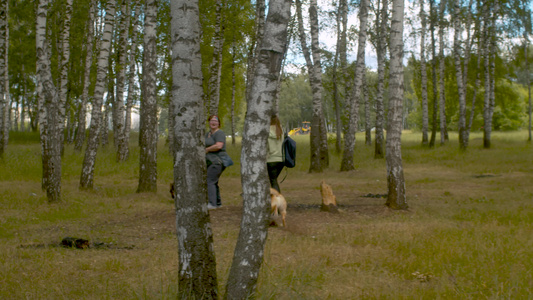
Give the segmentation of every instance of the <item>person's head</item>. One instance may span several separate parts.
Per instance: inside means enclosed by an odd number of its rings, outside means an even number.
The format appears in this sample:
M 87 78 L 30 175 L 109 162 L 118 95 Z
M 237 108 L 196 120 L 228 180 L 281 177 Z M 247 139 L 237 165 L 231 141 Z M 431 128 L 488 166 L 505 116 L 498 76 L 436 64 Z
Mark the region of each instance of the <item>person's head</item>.
M 216 115 L 212 115 L 208 117 L 209 126 L 211 129 L 215 129 L 220 128 L 221 124 L 219 117 Z
M 280 121 L 277 115 L 272 115 L 270 125 L 276 127 L 276 133 L 277 139 L 281 139 L 282 135 L 282 129 Z

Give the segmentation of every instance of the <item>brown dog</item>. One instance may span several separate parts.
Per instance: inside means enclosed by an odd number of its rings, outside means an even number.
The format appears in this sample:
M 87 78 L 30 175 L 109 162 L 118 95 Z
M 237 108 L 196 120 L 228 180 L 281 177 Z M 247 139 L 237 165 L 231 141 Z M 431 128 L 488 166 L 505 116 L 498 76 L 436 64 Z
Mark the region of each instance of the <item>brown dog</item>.
M 279 193 L 276 189 L 270 188 L 271 202 L 271 214 L 275 219 L 278 215 L 278 213 L 281 215 L 283 227 L 286 227 L 285 217 L 286 217 L 287 202 L 283 195 Z
M 175 194 L 174 185 L 173 183 L 170 183 L 170 193 L 173 200 L 175 198 Z

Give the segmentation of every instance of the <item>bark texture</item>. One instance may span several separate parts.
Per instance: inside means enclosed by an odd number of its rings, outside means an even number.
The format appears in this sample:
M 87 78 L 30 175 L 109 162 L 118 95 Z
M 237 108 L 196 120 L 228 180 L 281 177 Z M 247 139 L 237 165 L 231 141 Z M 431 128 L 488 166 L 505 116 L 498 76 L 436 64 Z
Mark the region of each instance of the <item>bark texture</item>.
M 97 64 L 97 73 L 91 117 L 90 130 L 86 149 L 82 166 L 82 172 L 80 178 L 80 189 L 92 189 L 94 184 L 94 169 L 96 161 L 96 157 L 98 148 L 98 143 L 101 127 L 107 131 L 107 124 L 102 124 L 102 111 L 103 95 L 106 89 L 109 58 L 114 21 L 115 11 L 115 0 L 108 0 L 106 7 L 106 12 L 104 30 L 101 38 L 100 49 Z
M 126 109 L 124 101 L 124 94 L 126 79 L 126 71 L 128 36 L 128 31 L 130 19 L 129 15 L 130 11 L 128 1 L 122 0 L 121 7 L 121 12 L 119 30 L 119 44 L 117 47 L 117 56 L 118 62 L 115 67 L 117 71 L 116 86 L 116 97 L 113 108 L 115 112 L 114 127 L 114 134 L 116 141 L 116 160 L 120 162 L 125 161 L 127 157 L 126 145 L 128 142 L 125 135 L 125 111 Z
M 174 136 L 172 149 L 174 160 L 174 182 L 176 194 L 175 202 L 176 206 L 176 223 L 178 244 L 179 262 L 178 299 L 218 299 L 215 253 L 213 247 L 213 239 L 207 204 L 206 170 L 204 136 L 205 121 L 204 114 L 200 45 L 201 30 L 200 25 L 198 1 L 178 0 L 171 0 L 172 68 L 173 79 L 172 88 L 172 117 L 175 121 Z
M 136 65 L 137 43 L 137 38 L 138 32 L 137 28 L 138 24 L 138 19 L 140 8 L 139 6 L 134 5 L 135 11 L 132 24 L 133 24 L 132 29 L 131 37 L 132 40 L 130 45 L 129 62 L 128 90 L 126 104 L 125 120 L 124 131 L 124 142 L 125 140 L 123 151 L 124 151 L 123 156 L 126 161 L 129 157 L 130 152 L 129 147 L 130 135 L 132 119 L 132 109 L 136 98 L 135 91 L 136 83 L 135 85 L 136 77 Z
M 90 4 L 89 18 L 87 22 L 87 38 L 85 46 L 86 47 L 85 66 L 84 73 L 83 88 L 82 92 L 81 99 L 78 110 L 78 127 L 76 133 L 75 144 L 74 149 L 77 151 L 81 151 L 85 141 L 86 129 L 86 122 L 87 106 L 89 99 L 89 94 L 90 78 L 91 68 L 93 60 L 94 26 L 94 22 L 95 0 L 92 0 Z
M 462 70 L 462 59 L 461 59 L 463 55 L 462 50 L 461 38 L 460 36 L 462 32 L 461 29 L 461 24 L 460 13 L 461 11 L 460 0 L 456 0 L 454 3 L 454 59 L 459 102 L 459 118 L 458 122 L 459 140 L 459 145 L 461 150 L 466 150 L 468 145 L 468 141 L 466 138 L 466 108 L 465 89 Z
M 313 98 L 313 112 L 311 124 L 310 145 L 310 167 L 309 172 L 321 172 L 329 165 L 329 159 L 327 149 L 327 135 L 323 111 L 322 100 L 322 91 L 323 89 L 321 76 L 322 72 L 320 54 L 318 35 L 319 31 L 318 20 L 318 6 L 316 0 L 311 0 L 310 3 L 309 13 L 311 41 L 311 52 L 308 48 L 304 28 L 301 1 L 297 0 L 296 2 L 298 25 L 299 37 L 306 63 L 308 71 Z
M 8 123 L 10 109 L 9 108 L 9 96 L 8 90 L 4 88 L 8 79 L 7 72 L 8 50 L 8 24 L 7 20 L 8 12 L 8 1 L 2 1 L 0 4 L 0 158 L 3 157 L 8 140 L 9 128 L 9 121 Z
M 220 89 L 222 65 L 223 43 L 222 16 L 222 11 L 223 5 L 221 0 L 216 0 L 215 19 L 215 31 L 213 39 L 213 56 L 211 64 L 209 68 L 210 70 L 210 75 L 208 83 L 208 97 L 207 101 L 210 105 L 208 110 L 210 115 L 218 115 L 218 110 L 220 99 Z
M 59 127 L 59 100 L 56 88 L 53 81 L 51 72 L 49 51 L 47 42 L 46 31 L 48 4 L 48 0 L 42 0 L 38 2 L 37 18 L 36 41 L 37 58 L 37 79 L 42 89 L 42 117 L 46 119 L 45 124 L 41 131 L 43 174 L 43 189 L 46 190 L 48 201 L 51 202 L 60 201 L 61 187 L 61 141 Z
M 393 209 L 408 209 L 405 192 L 405 184 L 401 151 L 402 114 L 404 90 L 403 65 L 403 24 L 404 4 L 404 0 L 393 0 L 393 4 L 390 42 L 390 54 L 391 52 L 389 91 L 390 96 L 388 122 L 386 141 L 387 148 L 386 151 L 388 194 L 386 205 Z
M 65 17 L 63 27 L 61 34 L 61 45 L 60 68 L 59 89 L 58 93 L 59 99 L 59 105 L 58 109 L 59 115 L 58 130 L 61 132 L 60 137 L 61 149 L 63 149 L 64 139 L 65 124 L 67 107 L 68 87 L 69 82 L 68 77 L 70 61 L 70 30 L 72 11 L 72 6 L 73 0 L 67 0 L 64 7 L 65 11 Z
M 355 169 L 354 160 L 354 154 L 356 138 L 355 135 L 358 129 L 359 115 L 359 104 L 363 94 L 363 80 L 365 71 L 365 52 L 367 32 L 368 8 L 368 0 L 361 0 L 359 13 L 360 25 L 358 40 L 358 50 L 355 71 L 355 75 L 352 93 L 351 92 L 349 122 L 347 134 L 345 136 L 344 150 L 340 168 L 341 171 L 349 171 Z
M 441 1 L 439 8 L 439 35 L 439 99 L 440 121 L 440 142 L 442 146 L 448 139 L 447 125 L 445 105 L 446 101 L 445 96 L 445 66 L 444 45 L 445 47 L 444 38 L 444 32 L 445 26 L 444 13 L 446 6 L 446 1 Z
M 377 36 L 377 43 L 376 47 L 378 68 L 378 77 L 376 101 L 376 113 L 375 136 L 375 145 L 374 158 L 379 159 L 384 157 L 384 135 L 383 131 L 384 111 L 384 92 L 385 70 L 386 42 L 387 25 L 388 15 L 388 0 L 383 0 L 382 6 L 378 18 L 376 18 L 376 25 L 378 33 Z
M 275 99 L 282 60 L 286 49 L 288 23 L 290 18 L 291 0 L 271 0 L 269 4 L 269 11 L 265 27 L 265 35 L 261 44 L 260 53 L 246 115 L 241 154 L 241 172 L 243 196 L 243 214 L 240 231 L 226 288 L 225 299 L 247 299 L 253 297 L 255 292 L 260 269 L 264 255 L 264 248 L 268 231 L 270 202 L 268 177 L 265 163 L 267 154 L 267 143 L 270 121 L 270 117 Z
M 421 22 L 420 55 L 420 67 L 421 77 L 422 117 L 422 146 L 428 146 L 428 123 L 429 125 L 428 117 L 428 97 L 427 86 L 428 78 L 427 80 L 426 62 L 425 53 L 426 31 L 426 15 L 424 7 L 425 3 L 424 0 L 420 0 L 420 16 Z
M 157 112 L 156 77 L 157 63 L 156 42 L 157 34 L 156 30 L 157 20 L 157 0 L 147 0 L 145 6 L 144 47 L 143 70 L 143 95 L 141 103 L 140 130 L 139 142 L 140 150 L 140 163 L 139 182 L 137 192 L 157 192 L 157 142 L 158 138 L 157 127 Z

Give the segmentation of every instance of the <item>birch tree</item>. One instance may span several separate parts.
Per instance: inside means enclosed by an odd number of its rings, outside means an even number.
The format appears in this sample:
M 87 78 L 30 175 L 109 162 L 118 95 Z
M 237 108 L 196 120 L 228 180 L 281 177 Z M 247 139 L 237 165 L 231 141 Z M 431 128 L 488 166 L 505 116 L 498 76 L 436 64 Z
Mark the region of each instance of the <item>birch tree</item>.
M 129 158 L 129 146 L 130 134 L 132 122 L 132 109 L 134 105 L 136 97 L 135 95 L 136 67 L 137 41 L 138 32 L 137 28 L 138 24 L 138 17 L 140 9 L 140 6 L 135 5 L 135 2 L 132 4 L 135 10 L 131 30 L 131 40 L 129 56 L 129 64 L 128 87 L 128 91 L 127 95 L 126 106 L 124 132 L 123 158 L 126 160 Z
M 461 0 L 456 0 L 454 3 L 454 58 L 456 78 L 459 102 L 459 118 L 458 122 L 459 140 L 459 145 L 462 150 L 467 150 L 468 142 L 466 138 L 466 108 L 465 91 L 462 68 L 462 63 L 461 59 L 463 55 L 461 47 L 461 20 L 460 16 L 461 10 Z
M 215 25 L 214 23 L 215 31 L 213 41 L 213 54 L 212 61 L 209 68 L 210 72 L 210 76 L 208 82 L 208 90 L 207 101 L 209 105 L 209 109 L 208 110 L 210 115 L 218 115 L 218 108 L 220 100 L 220 89 L 222 70 L 222 61 L 223 51 L 224 35 L 222 23 L 222 9 L 223 7 L 222 0 L 216 0 L 215 9 Z
M 9 129 L 8 116 L 10 111 L 9 102 L 9 90 L 4 88 L 8 79 L 7 69 L 8 55 L 7 47 L 8 43 L 8 1 L 2 1 L 0 4 L 0 158 L 3 157 L 8 140 Z
M 68 83 L 68 77 L 70 62 L 70 30 L 72 11 L 72 6 L 73 0 L 66 0 L 66 5 L 64 6 L 65 14 L 64 22 L 61 34 L 61 40 L 60 68 L 59 89 L 58 93 L 59 99 L 59 112 L 58 129 L 61 134 L 59 136 L 61 145 L 61 149 L 63 149 L 65 124 L 67 105 Z
M 116 97 L 113 108 L 115 112 L 114 127 L 114 133 L 117 143 L 116 160 L 120 162 L 125 161 L 127 157 L 126 145 L 129 141 L 126 140 L 125 131 L 125 111 L 126 109 L 124 101 L 124 94 L 126 79 L 126 65 L 127 51 L 130 16 L 130 7 L 129 1 L 122 0 L 119 27 L 119 42 L 117 46 L 117 60 L 116 71 L 117 75 L 116 82 Z
M 42 115 L 40 116 L 47 120 L 41 124 L 45 124 L 41 131 L 43 174 L 43 189 L 46 190 L 48 201 L 51 202 L 61 201 L 61 141 L 59 127 L 59 98 L 52 77 L 47 35 L 46 35 L 48 0 L 40 0 L 38 4 L 36 28 L 37 77 L 38 82 L 42 89 Z
M 260 44 L 262 40 L 264 34 L 265 18 L 265 8 L 266 10 L 265 0 L 257 0 L 255 5 L 256 9 L 255 22 L 255 29 L 254 36 L 251 40 L 250 47 L 248 54 L 247 70 L 246 75 L 247 80 L 246 85 L 246 98 L 248 102 L 249 100 L 252 86 L 254 79 L 255 71 L 255 67 L 257 64 L 259 54 Z
M 271 0 L 269 4 L 269 9 L 265 29 L 265 34 L 260 46 L 260 53 L 252 87 L 246 115 L 241 154 L 241 172 L 243 196 L 243 213 L 238 240 L 236 245 L 226 290 L 225 299 L 246 299 L 252 297 L 255 292 L 260 269 L 264 255 L 264 248 L 268 231 L 270 205 L 268 188 L 269 186 L 266 168 L 267 143 L 270 120 L 278 84 L 277 80 L 281 70 L 281 65 L 287 45 L 287 29 L 290 16 L 291 0 Z
M 531 142 L 532 140 L 532 104 L 531 91 L 531 87 L 530 76 L 527 76 L 526 83 L 527 83 L 528 91 L 528 141 Z M 525 70 L 529 70 L 528 52 L 527 49 L 528 49 L 529 43 L 527 35 L 527 29 L 524 33 L 524 46 L 525 66 Z
M 379 159 L 384 157 L 384 135 L 383 131 L 384 111 L 384 96 L 385 88 L 384 90 L 385 72 L 385 60 L 387 49 L 386 37 L 388 30 L 388 0 L 383 0 L 380 7 L 380 0 L 377 4 L 376 20 L 375 27 L 377 32 L 372 40 L 374 41 L 374 46 L 376 50 L 377 58 L 377 68 L 378 76 L 376 100 L 376 112 L 375 135 L 375 144 L 374 158 Z
M 485 90 L 484 113 L 483 117 L 484 121 L 483 132 L 483 146 L 487 149 L 491 147 L 492 121 L 495 103 L 495 95 L 494 91 L 495 87 L 495 75 L 494 77 L 496 50 L 496 21 L 499 10 L 499 5 L 498 1 L 491 1 L 486 5 L 484 7 L 483 18 L 486 25 L 484 32 L 485 43 L 484 48 L 484 54 Z
M 91 68 L 93 62 L 94 34 L 94 26 L 95 0 L 91 0 L 90 4 L 89 17 L 87 21 L 87 34 L 85 48 L 86 53 L 85 58 L 85 65 L 83 81 L 83 88 L 81 98 L 78 109 L 78 124 L 75 141 L 74 149 L 77 151 L 81 151 L 85 141 L 86 129 L 86 122 L 87 106 L 89 99 L 89 92 Z
M 102 113 L 103 95 L 106 89 L 109 58 L 114 21 L 115 11 L 115 0 L 108 0 L 106 6 L 105 23 L 100 45 L 100 51 L 97 63 L 97 75 L 92 108 L 90 130 L 86 149 L 82 166 L 82 172 L 80 178 L 80 189 L 92 189 L 94 182 L 94 169 L 96 161 L 96 157 L 98 148 L 98 140 L 101 128 L 107 130 L 107 126 L 102 126 Z
M 198 1 L 178 0 L 171 0 L 172 64 L 173 83 L 172 92 L 172 116 L 174 120 L 174 144 L 172 148 L 174 161 L 174 175 L 177 237 L 178 241 L 179 264 L 178 299 L 218 299 L 216 264 L 209 214 L 207 210 L 207 193 L 204 133 L 205 128 L 200 45 L 201 35 Z
M 419 13 L 421 21 L 420 51 L 420 64 L 421 80 L 422 114 L 422 146 L 428 146 L 428 123 L 429 125 L 428 116 L 428 105 L 427 78 L 426 63 L 425 54 L 426 32 L 426 15 L 424 7 L 425 5 L 425 0 L 420 0 L 420 13 Z
M 157 55 L 156 42 L 157 34 L 156 30 L 157 20 L 157 12 L 158 0 L 147 0 L 145 6 L 144 38 L 143 77 L 142 83 L 143 95 L 141 103 L 141 112 L 139 144 L 140 148 L 140 165 L 139 182 L 137 192 L 157 192 L 157 142 L 158 138 L 157 127 L 157 104 L 156 85 Z
M 299 37 L 303 54 L 305 58 L 313 96 L 313 115 L 311 124 L 310 145 L 310 167 L 309 172 L 321 172 L 328 166 L 329 160 L 327 148 L 327 135 L 323 113 L 322 98 L 322 92 L 323 88 L 321 79 L 322 71 L 318 35 L 318 6 L 316 0 L 310 0 L 309 14 L 311 41 L 311 54 L 308 48 L 304 28 L 301 1 L 297 0 L 296 3 Z
M 432 75 L 433 97 L 432 114 L 432 118 L 431 135 L 429 143 L 429 148 L 435 148 L 436 135 L 438 123 L 437 124 L 438 108 L 438 96 L 437 73 L 437 65 L 436 44 L 435 31 L 436 15 L 435 0 L 430 0 L 430 23 L 431 45 L 431 54 L 432 58 L 431 61 Z
M 344 103 L 344 98 L 346 90 L 345 88 L 346 67 L 347 61 L 346 57 L 347 47 L 347 22 L 348 6 L 346 0 L 340 0 L 338 3 L 338 10 L 336 16 L 337 38 L 336 49 L 333 68 L 333 76 L 332 80 L 334 85 L 333 88 L 333 101 L 335 106 L 336 128 L 336 151 L 340 153 L 341 149 L 342 129 L 343 125 L 341 117 L 341 103 Z M 338 66 L 340 63 L 340 73 Z
M 443 145 L 448 139 L 447 125 L 446 116 L 446 112 L 445 85 L 444 80 L 445 78 L 445 63 L 444 48 L 445 44 L 444 39 L 444 30 L 446 25 L 446 21 L 444 17 L 444 14 L 446 6 L 446 1 L 440 1 L 439 10 L 439 43 L 439 104 L 440 126 L 440 144 Z
M 391 57 L 390 66 L 389 94 L 390 96 L 386 142 L 387 184 L 388 182 L 388 197 L 386 203 L 387 206 L 393 209 L 407 209 L 406 194 L 401 149 L 402 115 L 404 91 L 403 64 L 403 32 L 404 0 L 392 0 L 393 7 L 391 20 L 390 45 L 390 53 Z
M 368 0 L 361 0 L 360 4 L 359 13 L 360 25 L 358 41 L 358 49 L 356 62 L 354 83 L 349 106 L 350 110 L 349 119 L 348 131 L 345 137 L 344 149 L 340 169 L 342 171 L 349 171 L 355 169 L 354 160 L 354 154 L 357 128 L 359 119 L 359 102 L 362 97 L 363 80 L 365 71 L 365 52 L 367 31 L 368 9 Z

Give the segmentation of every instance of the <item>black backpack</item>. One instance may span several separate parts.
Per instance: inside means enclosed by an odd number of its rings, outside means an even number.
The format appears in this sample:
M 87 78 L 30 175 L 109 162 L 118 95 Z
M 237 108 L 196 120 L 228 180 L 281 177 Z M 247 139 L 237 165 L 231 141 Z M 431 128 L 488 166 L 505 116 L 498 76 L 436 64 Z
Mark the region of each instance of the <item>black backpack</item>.
M 286 135 L 285 136 L 284 140 L 282 144 L 283 158 L 284 164 L 287 168 L 291 168 L 295 167 L 296 161 L 296 143 L 290 136 Z

